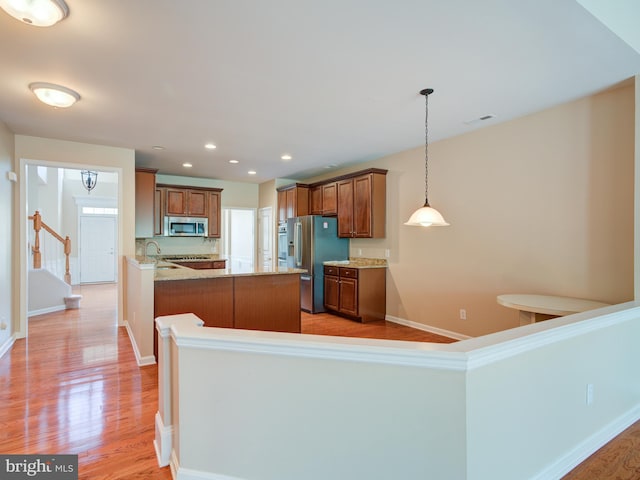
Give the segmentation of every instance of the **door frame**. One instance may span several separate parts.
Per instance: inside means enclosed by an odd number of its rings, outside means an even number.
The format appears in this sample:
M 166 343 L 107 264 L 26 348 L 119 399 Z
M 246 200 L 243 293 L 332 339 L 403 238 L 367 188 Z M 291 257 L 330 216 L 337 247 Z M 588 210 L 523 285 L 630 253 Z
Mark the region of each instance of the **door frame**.
M 271 230 L 271 239 L 270 244 L 271 248 L 269 253 L 271 257 L 271 263 L 270 267 L 273 268 L 278 257 L 274 257 L 274 233 L 273 208 L 270 206 L 258 208 L 257 222 L 258 224 L 258 238 L 256 243 L 257 247 L 257 253 L 258 263 L 260 266 L 264 265 L 264 252 L 261 245 L 264 232 L 263 212 L 267 214 L 266 217 Z M 276 240 L 277 236 L 275 236 Z
M 45 166 L 53 168 L 74 169 L 90 168 L 93 170 L 116 173 L 118 180 L 117 197 L 118 211 L 123 212 L 123 168 L 96 164 L 86 164 L 19 158 L 19 187 L 18 216 L 15 220 L 18 224 L 18 250 L 19 254 L 18 269 L 19 286 L 17 295 L 18 325 L 15 334 L 15 338 L 24 338 L 28 336 L 28 301 L 27 297 L 28 287 L 28 237 L 27 232 L 29 222 L 27 218 L 27 166 Z M 123 215 L 119 214 L 117 224 L 117 240 L 118 252 L 124 252 L 123 225 Z M 123 298 L 122 283 L 119 273 L 117 282 L 119 299 Z M 117 311 L 116 318 L 121 318 L 121 312 Z M 115 310 L 119 310 L 118 305 Z

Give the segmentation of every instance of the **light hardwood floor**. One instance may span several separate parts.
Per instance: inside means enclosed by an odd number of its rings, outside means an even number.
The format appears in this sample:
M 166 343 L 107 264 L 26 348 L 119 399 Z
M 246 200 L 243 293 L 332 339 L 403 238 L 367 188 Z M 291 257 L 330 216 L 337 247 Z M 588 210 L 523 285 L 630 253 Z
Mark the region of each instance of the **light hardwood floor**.
M 37 316 L 29 319 L 29 339 L 18 341 L 0 360 L 0 454 L 65 453 L 79 455 L 79 479 L 171 479 L 169 468 L 158 468 L 153 446 L 154 432 L 154 416 L 157 410 L 157 366 L 137 367 L 126 331 L 116 326 L 116 290 L 114 285 L 92 285 L 74 290 L 84 296 L 79 309 Z M 619 480 L 640 479 L 640 421 L 611 442 L 564 478 L 570 480 L 614 479 Z M 303 333 L 439 342 L 451 342 L 447 338 L 385 322 L 364 325 L 328 314 L 311 315 L 303 314 Z

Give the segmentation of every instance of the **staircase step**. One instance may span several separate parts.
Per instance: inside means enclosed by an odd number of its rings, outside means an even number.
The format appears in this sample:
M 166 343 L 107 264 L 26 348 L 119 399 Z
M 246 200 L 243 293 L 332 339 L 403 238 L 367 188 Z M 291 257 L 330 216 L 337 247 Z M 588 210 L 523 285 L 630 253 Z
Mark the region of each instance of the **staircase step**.
M 66 309 L 76 309 L 80 307 L 80 300 L 82 299 L 82 295 L 76 294 L 72 294 L 72 295 L 65 297 L 64 298 Z

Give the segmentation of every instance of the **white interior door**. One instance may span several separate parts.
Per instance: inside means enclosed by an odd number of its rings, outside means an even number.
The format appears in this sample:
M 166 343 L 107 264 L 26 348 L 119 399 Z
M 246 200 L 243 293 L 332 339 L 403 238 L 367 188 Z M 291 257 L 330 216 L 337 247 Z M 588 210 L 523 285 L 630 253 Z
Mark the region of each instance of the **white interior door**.
M 273 223 L 272 207 L 266 207 L 259 210 L 258 229 L 259 236 L 258 245 L 258 253 L 260 265 L 261 265 L 266 269 L 271 269 L 273 266 L 273 235 L 272 231 Z
M 80 269 L 80 283 L 116 282 L 116 233 L 117 217 L 113 215 L 80 215 L 80 247 L 79 251 Z

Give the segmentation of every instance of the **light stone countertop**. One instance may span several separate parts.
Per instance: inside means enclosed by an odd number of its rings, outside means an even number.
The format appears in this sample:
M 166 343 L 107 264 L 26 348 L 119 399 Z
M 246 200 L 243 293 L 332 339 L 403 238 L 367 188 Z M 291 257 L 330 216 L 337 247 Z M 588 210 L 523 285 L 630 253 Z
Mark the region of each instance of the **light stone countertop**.
M 353 257 L 348 260 L 342 261 L 327 261 L 322 264 L 329 266 L 345 267 L 361 269 L 376 268 L 387 268 L 388 264 L 386 259 L 377 259 L 357 257 Z
M 161 258 L 138 256 L 134 258 L 128 256 L 128 261 L 141 269 L 155 270 L 154 275 L 154 281 L 179 280 L 231 277 L 240 276 L 253 276 L 308 273 L 303 269 L 298 269 L 283 267 L 265 268 L 261 267 L 247 268 L 203 269 L 193 269 L 162 260 Z

